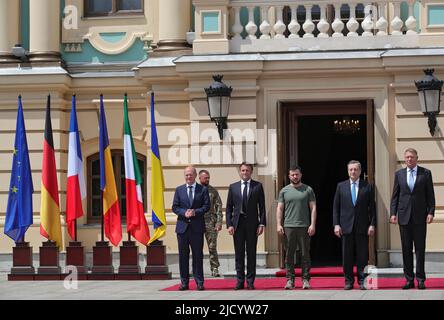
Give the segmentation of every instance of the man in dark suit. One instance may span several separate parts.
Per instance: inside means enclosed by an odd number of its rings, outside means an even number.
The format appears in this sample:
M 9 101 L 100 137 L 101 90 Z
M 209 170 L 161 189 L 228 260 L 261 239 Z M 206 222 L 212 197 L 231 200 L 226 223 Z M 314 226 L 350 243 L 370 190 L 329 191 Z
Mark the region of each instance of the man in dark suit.
M 203 261 L 203 250 L 205 226 L 204 215 L 210 208 L 210 202 L 207 188 L 195 182 L 197 174 L 195 167 L 189 166 L 184 170 L 185 180 L 185 184 L 177 187 L 174 196 L 172 210 L 177 216 L 176 230 L 178 242 L 179 256 L 179 264 L 181 283 L 179 290 L 183 291 L 189 289 L 189 262 L 190 246 L 192 251 L 192 266 L 193 276 L 197 285 L 197 290 L 204 290 Z
M 256 259 L 257 239 L 263 232 L 266 224 L 265 201 L 265 197 L 263 187 L 261 183 L 251 179 L 253 165 L 244 162 L 239 166 L 241 180 L 230 185 L 228 192 L 226 214 L 226 221 L 229 234 L 234 236 L 235 261 L 237 276 L 237 281 L 236 290 L 243 289 L 245 280 L 245 247 L 247 255 L 247 273 L 246 277 L 248 290 L 255 290 L 254 283 L 256 272 Z
M 417 151 L 411 148 L 407 148 L 404 153 L 404 158 L 407 168 L 400 169 L 395 174 L 393 192 L 391 201 L 390 222 L 393 224 L 399 223 L 402 248 L 404 275 L 406 279 L 406 283 L 402 289 L 407 289 L 414 288 L 413 255 L 413 245 L 415 246 L 416 262 L 416 276 L 418 283 L 418 289 L 425 289 L 425 259 L 426 233 L 427 225 L 433 222 L 435 207 L 435 198 L 431 171 L 417 165 L 418 158 Z
M 342 182 L 338 183 L 334 199 L 333 210 L 333 222 L 335 235 L 342 239 L 343 268 L 345 279 L 345 290 L 349 290 L 353 289 L 354 279 L 353 271 L 355 252 L 358 277 L 358 283 L 361 290 L 365 290 L 365 267 L 367 266 L 369 253 L 368 248 L 368 240 L 369 236 L 373 235 L 375 230 L 376 216 L 374 193 L 373 186 L 363 180 L 359 179 L 361 172 L 361 165 L 358 161 L 352 160 L 347 164 L 349 179 Z

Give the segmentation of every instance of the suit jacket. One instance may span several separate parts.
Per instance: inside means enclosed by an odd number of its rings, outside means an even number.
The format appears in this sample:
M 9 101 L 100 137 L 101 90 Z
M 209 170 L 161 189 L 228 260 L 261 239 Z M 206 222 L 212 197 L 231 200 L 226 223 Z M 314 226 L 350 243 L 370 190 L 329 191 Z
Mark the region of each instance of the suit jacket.
M 414 224 L 421 224 L 426 223 L 427 215 L 430 214 L 434 215 L 435 207 L 435 198 L 431 171 L 425 168 L 418 166 L 416 179 L 413 191 L 410 191 L 407 181 L 407 168 L 400 169 L 395 173 L 395 177 L 392 197 L 391 202 L 391 216 L 398 216 L 399 225 L 407 225 L 412 217 Z
M 359 179 L 359 188 L 355 207 L 353 206 L 351 192 L 350 180 L 348 180 L 338 183 L 334 198 L 333 211 L 333 225 L 340 225 L 343 234 L 350 234 L 355 227 L 355 232 L 361 234 L 367 234 L 369 226 L 375 226 L 376 222 L 376 214 L 374 193 L 374 189 L 372 185 L 365 181 Z
M 265 198 L 263 187 L 261 183 L 255 180 L 251 180 L 249 188 L 247 208 L 247 224 L 249 228 L 257 230 L 258 225 L 266 225 Z M 236 231 L 242 207 L 241 181 L 239 181 L 230 185 L 229 188 L 227 200 L 226 219 L 227 228 L 233 226 Z
M 173 212 L 178 216 L 176 226 L 175 232 L 180 234 L 184 233 L 189 226 L 193 232 L 204 233 L 205 229 L 204 215 L 210 208 L 210 202 L 207 188 L 199 184 L 196 184 L 195 192 L 193 202 L 191 207 L 189 203 L 187 186 L 185 183 L 184 185 L 178 186 L 175 191 L 172 208 Z M 185 212 L 189 209 L 195 209 L 195 216 L 190 218 L 185 218 Z

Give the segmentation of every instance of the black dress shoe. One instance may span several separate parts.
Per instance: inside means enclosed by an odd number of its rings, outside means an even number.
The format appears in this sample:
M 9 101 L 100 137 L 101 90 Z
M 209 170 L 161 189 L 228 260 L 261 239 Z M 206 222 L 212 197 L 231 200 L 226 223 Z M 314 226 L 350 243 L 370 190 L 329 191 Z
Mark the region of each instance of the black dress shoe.
M 360 284 L 359 286 L 360 290 L 367 290 L 366 286 L 364 284 Z
M 179 288 L 179 291 L 184 291 L 189 290 L 189 286 L 187 285 L 181 284 Z
M 250 283 L 252 284 L 248 284 L 247 286 L 247 290 L 255 290 L 254 284 Z
M 244 284 L 242 283 L 237 283 L 236 288 L 235 286 L 235 290 L 239 290 L 244 289 Z
M 353 284 L 347 284 L 344 286 L 344 290 L 352 290 L 353 288 Z
M 200 291 L 204 291 L 205 289 L 203 285 L 197 285 L 197 290 Z
M 426 289 L 426 287 L 424 281 L 419 281 L 418 284 L 418 289 L 422 290 Z
M 414 283 L 412 282 L 408 282 L 401 288 L 404 290 L 412 289 L 415 288 Z

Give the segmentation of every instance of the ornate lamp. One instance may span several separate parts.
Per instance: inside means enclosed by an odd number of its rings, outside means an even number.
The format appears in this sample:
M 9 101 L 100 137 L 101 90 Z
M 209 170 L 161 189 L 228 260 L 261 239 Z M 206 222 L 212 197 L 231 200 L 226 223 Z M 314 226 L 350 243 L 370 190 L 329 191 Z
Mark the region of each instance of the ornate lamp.
M 219 134 L 221 141 L 223 138 L 223 130 L 227 128 L 227 119 L 229 112 L 230 101 L 232 89 L 231 87 L 227 87 L 222 81 L 223 75 L 214 75 L 213 78 L 215 82 L 205 89 L 207 97 L 209 115 L 211 120 L 215 122 L 218 129 Z
M 434 69 L 426 69 L 424 71 L 425 75 L 423 79 L 419 81 L 414 81 L 417 88 L 422 111 L 424 115 L 428 116 L 428 124 L 430 131 L 431 135 L 434 136 L 435 131 L 437 123 L 436 115 L 440 113 L 440 106 L 441 94 L 443 85 L 443 81 L 439 80 L 433 75 Z

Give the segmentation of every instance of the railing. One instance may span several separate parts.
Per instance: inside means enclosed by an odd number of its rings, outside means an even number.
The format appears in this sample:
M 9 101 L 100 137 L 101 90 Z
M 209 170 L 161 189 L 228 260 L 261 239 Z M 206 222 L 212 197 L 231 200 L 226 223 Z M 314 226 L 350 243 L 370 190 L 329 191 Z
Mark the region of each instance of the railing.
M 348 36 L 381 36 L 389 34 L 393 35 L 416 34 L 416 20 L 413 14 L 414 1 L 389 1 L 367 2 L 348 0 L 346 4 L 342 2 L 322 1 L 256 1 L 232 0 L 230 4 L 234 12 L 234 23 L 232 27 L 233 39 L 244 38 L 240 35 L 245 30 L 249 39 L 292 38 L 302 37 L 300 31 L 303 30 L 303 38 L 315 37 L 314 30 L 318 31 L 317 37 L 322 38 Z M 408 17 L 404 22 L 401 17 L 400 9 L 403 2 L 407 2 L 409 9 Z M 241 8 L 246 8 L 249 18 L 246 24 L 242 26 L 240 16 Z M 259 26 L 255 23 L 254 14 L 257 7 L 260 11 L 261 21 Z M 270 23 L 270 18 L 275 10 L 275 24 Z M 361 23 L 357 20 L 358 15 L 363 15 Z M 357 30 L 361 27 L 363 31 L 359 34 Z M 319 19 L 312 19 L 314 14 Z M 305 16 L 301 22 L 302 15 Z M 289 33 L 285 34 L 287 28 Z M 259 35 L 256 34 L 259 29 Z
M 261 40 L 299 39 L 298 43 L 303 48 L 304 39 L 350 38 L 348 42 L 358 40 L 357 46 L 367 43 L 372 42 L 370 37 L 374 37 L 373 43 L 386 46 L 387 36 L 395 36 L 399 39 L 390 38 L 393 43 L 401 43 L 400 38 L 405 38 L 406 35 L 417 35 L 417 22 L 413 14 L 414 0 L 402 1 L 403 0 L 367 2 L 356 0 L 339 1 L 329 0 L 302 1 L 262 0 L 255 1 L 237 0 L 230 0 L 230 12 L 229 27 L 231 39 L 230 47 L 232 52 L 251 51 L 269 51 L 271 42 L 266 43 Z M 408 14 L 401 17 L 401 3 L 408 7 Z M 376 40 L 377 37 L 384 38 L 385 42 Z M 261 50 L 261 46 L 267 46 L 268 49 Z M 309 41 L 311 46 L 315 42 Z M 275 50 L 282 50 L 279 46 Z M 254 44 L 254 48 L 250 45 Z

